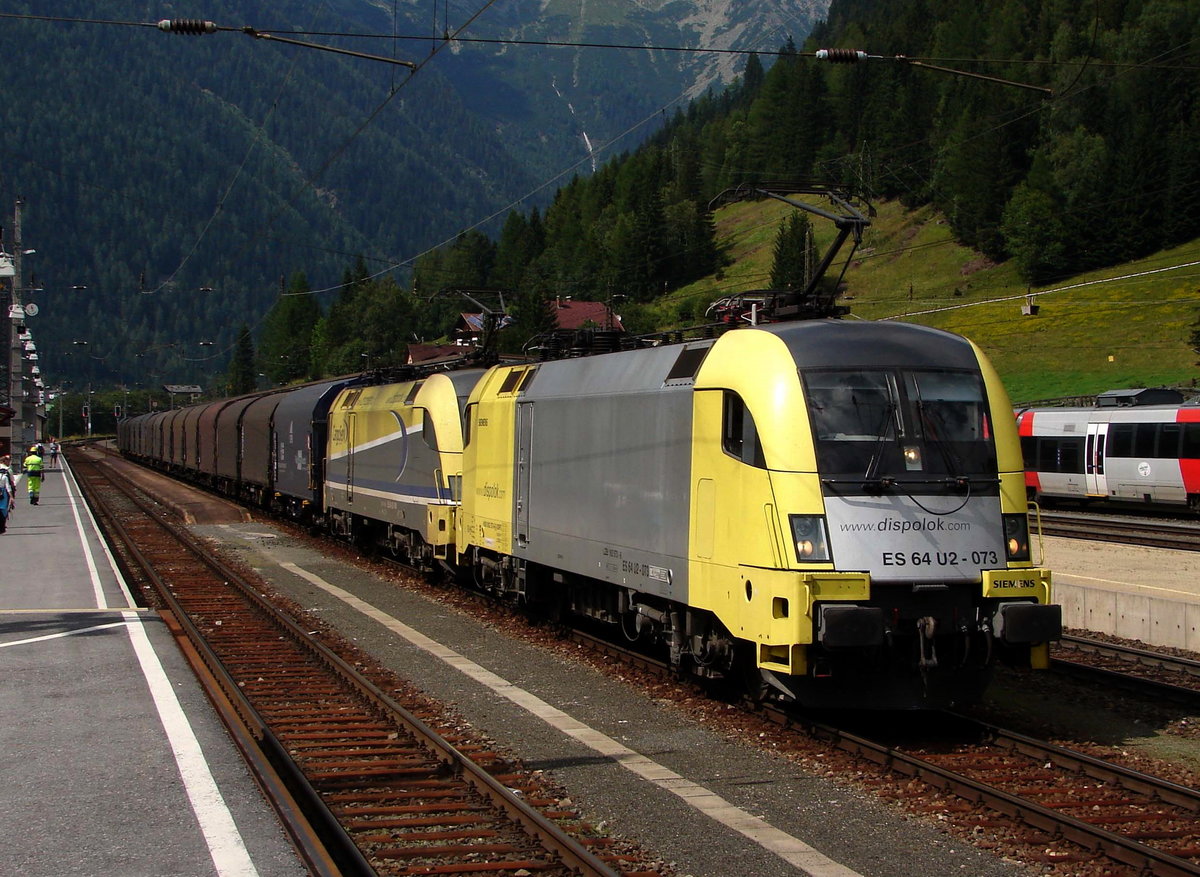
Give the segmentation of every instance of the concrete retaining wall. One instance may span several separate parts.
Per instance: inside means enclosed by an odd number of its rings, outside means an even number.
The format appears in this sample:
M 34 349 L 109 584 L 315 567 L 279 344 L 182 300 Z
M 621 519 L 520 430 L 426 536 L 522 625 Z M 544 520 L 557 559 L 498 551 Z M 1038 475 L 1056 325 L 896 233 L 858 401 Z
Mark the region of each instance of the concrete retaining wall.
M 1155 646 L 1180 648 L 1200 652 L 1200 605 L 1155 596 L 1152 592 L 1123 592 L 1096 586 L 1066 583 L 1059 578 L 1054 581 L 1053 599 L 1062 606 L 1064 627 L 1084 629 L 1136 640 Z

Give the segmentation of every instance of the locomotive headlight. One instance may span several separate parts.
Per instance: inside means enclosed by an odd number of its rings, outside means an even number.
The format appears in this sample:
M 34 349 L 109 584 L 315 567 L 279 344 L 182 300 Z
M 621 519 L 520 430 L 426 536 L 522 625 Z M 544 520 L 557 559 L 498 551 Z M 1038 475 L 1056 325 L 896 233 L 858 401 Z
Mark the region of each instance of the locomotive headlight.
M 1030 546 L 1028 524 L 1028 516 L 1024 513 L 1003 515 L 1003 522 L 1007 560 L 1012 561 L 1026 561 L 1030 559 Z
M 903 456 L 905 464 L 907 470 L 912 471 L 922 470 L 921 452 L 920 448 L 916 446 L 907 445 L 903 447 Z
M 802 563 L 819 562 L 827 562 L 831 560 L 824 516 L 816 515 L 790 515 L 789 518 L 798 561 Z

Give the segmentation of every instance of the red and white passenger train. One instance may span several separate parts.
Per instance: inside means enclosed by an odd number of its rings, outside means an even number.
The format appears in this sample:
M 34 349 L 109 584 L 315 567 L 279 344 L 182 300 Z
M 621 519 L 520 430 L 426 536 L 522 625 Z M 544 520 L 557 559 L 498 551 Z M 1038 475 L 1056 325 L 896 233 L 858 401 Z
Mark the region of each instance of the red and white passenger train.
M 1200 404 L 1184 402 L 1182 393 L 1167 389 L 1122 390 L 1101 394 L 1094 408 L 1035 408 L 1018 411 L 1017 418 L 1026 470 L 1027 494 L 1036 501 L 1056 499 L 1184 507 L 1200 513 Z

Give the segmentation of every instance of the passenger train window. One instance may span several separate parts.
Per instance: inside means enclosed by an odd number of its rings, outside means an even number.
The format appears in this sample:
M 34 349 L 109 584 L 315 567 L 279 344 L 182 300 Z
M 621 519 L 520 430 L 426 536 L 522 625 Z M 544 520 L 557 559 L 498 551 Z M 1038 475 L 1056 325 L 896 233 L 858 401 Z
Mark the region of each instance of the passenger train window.
M 1143 423 L 1135 425 L 1133 455 L 1134 457 L 1151 458 L 1156 456 L 1156 444 L 1157 428 L 1156 424 Z
M 1158 423 L 1112 424 L 1109 430 L 1109 457 L 1149 459 L 1155 458 L 1176 459 L 1180 457 L 1192 459 L 1200 458 L 1200 424 L 1184 424 L 1173 422 Z
M 753 417 L 740 396 L 732 391 L 724 391 L 723 398 L 722 447 L 725 452 L 747 464 L 759 468 L 766 468 L 765 459 Z
M 1020 436 L 1020 442 L 1024 467 L 1028 470 L 1038 470 L 1038 447 L 1039 441 L 1036 437 L 1030 436 Z
M 1108 454 L 1110 458 L 1128 458 L 1133 456 L 1134 438 L 1134 424 L 1111 424 L 1109 432 Z
M 1181 425 L 1183 426 L 1183 432 L 1181 452 L 1180 457 L 1187 459 L 1200 459 L 1200 423 L 1186 423 Z
M 1162 423 L 1158 425 L 1158 433 L 1157 456 L 1163 458 L 1179 458 L 1182 438 L 1182 424 L 1176 423 Z
M 1036 455 L 1033 468 L 1040 472 L 1059 473 L 1084 473 L 1084 438 L 1067 438 L 1045 437 L 1036 439 Z

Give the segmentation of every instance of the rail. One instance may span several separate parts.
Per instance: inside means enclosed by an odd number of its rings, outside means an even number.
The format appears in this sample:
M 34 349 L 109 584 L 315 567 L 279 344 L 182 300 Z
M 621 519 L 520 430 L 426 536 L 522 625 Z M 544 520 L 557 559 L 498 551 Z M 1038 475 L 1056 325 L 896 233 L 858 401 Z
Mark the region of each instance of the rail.
M 89 500 L 110 533 L 122 565 L 135 580 L 153 583 L 215 703 L 225 704 L 222 713 L 310 868 L 317 874 L 411 873 L 415 866 L 446 873 L 480 861 L 547 874 L 617 875 L 617 871 L 573 836 L 510 789 L 523 785 L 504 758 L 483 749 L 468 755 L 379 688 L 325 644 L 318 642 L 262 594 L 262 587 L 216 559 L 193 534 L 167 520 L 112 469 L 79 454 L 71 462 Z

